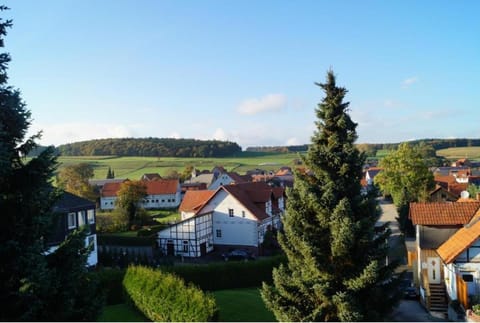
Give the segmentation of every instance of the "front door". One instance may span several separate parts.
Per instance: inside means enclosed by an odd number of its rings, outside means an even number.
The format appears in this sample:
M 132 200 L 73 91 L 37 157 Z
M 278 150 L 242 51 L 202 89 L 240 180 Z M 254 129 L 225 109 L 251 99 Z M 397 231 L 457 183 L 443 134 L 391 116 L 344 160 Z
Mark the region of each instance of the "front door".
M 441 282 L 440 259 L 439 257 L 438 257 L 427 257 L 427 265 L 428 277 L 429 283 L 436 284 L 442 283 Z

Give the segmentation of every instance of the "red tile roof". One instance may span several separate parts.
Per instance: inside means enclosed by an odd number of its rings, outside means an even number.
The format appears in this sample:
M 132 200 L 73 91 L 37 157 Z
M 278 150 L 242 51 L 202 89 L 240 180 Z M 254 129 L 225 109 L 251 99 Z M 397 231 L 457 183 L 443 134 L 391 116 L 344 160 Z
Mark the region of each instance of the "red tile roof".
M 104 197 L 114 197 L 117 195 L 117 191 L 121 188 L 120 187 L 123 183 L 116 182 L 113 182 L 109 183 L 105 183 L 101 191 L 101 196 Z
M 171 194 L 175 194 L 179 185 L 178 179 L 173 179 L 171 180 L 144 181 L 143 182 L 146 187 L 148 195 L 156 195 Z M 111 197 L 116 196 L 118 191 L 120 188 L 122 183 L 106 183 L 103 187 L 101 194 L 102 197 Z
M 274 194 L 274 189 L 264 182 L 248 182 L 239 184 L 221 186 L 212 196 L 211 200 L 219 191 L 223 190 L 227 192 L 252 213 L 257 219 L 261 221 L 268 218 L 269 216 L 266 212 L 265 207 L 265 203 L 275 195 L 280 194 L 280 190 L 276 189 Z M 197 210 L 197 214 L 201 214 L 201 208 Z
M 216 191 L 214 190 L 199 190 L 197 191 L 186 191 L 183 199 L 179 207 L 179 212 L 190 212 L 198 210 L 201 207 L 211 198 Z
M 477 201 L 469 203 L 451 202 L 421 203 L 410 203 L 409 217 L 412 221 L 414 225 L 462 225 L 468 223 L 470 220 L 480 207 L 480 202 Z
M 469 224 L 460 229 L 454 234 L 437 249 L 437 252 L 444 262 L 448 264 L 453 262 L 458 256 L 473 244 L 476 240 L 480 238 L 480 213 L 477 213 L 474 217 Z
M 146 186 L 148 195 L 157 195 L 170 194 L 174 194 L 177 192 L 179 185 L 179 180 L 177 179 L 171 179 L 169 180 L 162 180 L 150 181 L 144 182 Z

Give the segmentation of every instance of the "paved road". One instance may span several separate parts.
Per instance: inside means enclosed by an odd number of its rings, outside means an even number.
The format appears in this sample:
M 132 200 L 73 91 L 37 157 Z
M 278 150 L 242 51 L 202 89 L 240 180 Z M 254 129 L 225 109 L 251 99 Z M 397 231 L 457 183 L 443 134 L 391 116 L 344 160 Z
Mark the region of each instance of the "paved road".
M 391 313 L 391 320 L 398 322 L 423 322 L 446 321 L 446 318 L 441 317 L 441 318 L 433 316 L 429 313 L 426 310 L 417 300 L 402 300 L 397 308 Z M 382 214 L 378 222 L 381 223 L 390 222 L 389 226 L 392 232 L 389 241 L 390 248 L 396 248 L 399 244 L 403 243 L 403 241 L 396 217 L 399 216 L 393 203 L 382 198 L 378 198 L 379 204 L 382 210 Z M 403 259 L 399 259 L 404 268 L 406 268 L 406 259 L 404 256 Z

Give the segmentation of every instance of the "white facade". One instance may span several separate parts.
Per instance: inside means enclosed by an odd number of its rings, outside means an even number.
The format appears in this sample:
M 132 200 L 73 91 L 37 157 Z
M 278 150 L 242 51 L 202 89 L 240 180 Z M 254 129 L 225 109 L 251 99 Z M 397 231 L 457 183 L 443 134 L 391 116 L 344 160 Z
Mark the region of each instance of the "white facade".
M 166 194 L 152 195 L 148 195 L 142 200 L 140 204 L 143 208 L 147 209 L 166 208 L 175 208 L 179 206 L 181 201 L 181 193 L 182 192 L 178 191 L 174 194 Z M 113 196 L 114 197 L 101 197 L 100 202 L 100 208 L 103 210 L 112 210 L 115 208 L 115 204 L 117 197 Z
M 231 183 L 235 181 L 226 173 L 222 173 L 212 182 L 208 188 L 210 190 L 215 190 L 219 188 L 220 186 L 232 184 Z
M 468 289 L 468 295 L 480 295 L 480 239 L 474 242 L 474 244 L 464 251 L 456 258 L 454 263 L 444 264 L 444 273 L 446 290 L 451 299 L 453 300 L 457 299 L 457 287 L 456 276 L 459 275 L 466 281 Z
M 181 193 L 182 192 L 178 191 L 174 194 L 165 194 L 151 195 L 147 195 L 140 203 L 142 207 L 146 209 L 165 208 L 175 208 L 179 206 L 181 201 Z

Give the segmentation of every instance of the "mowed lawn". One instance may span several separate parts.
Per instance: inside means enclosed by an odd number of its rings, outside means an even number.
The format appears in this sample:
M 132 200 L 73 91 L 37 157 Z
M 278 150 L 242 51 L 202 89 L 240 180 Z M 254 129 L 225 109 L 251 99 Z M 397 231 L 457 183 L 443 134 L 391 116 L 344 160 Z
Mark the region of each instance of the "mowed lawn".
M 228 322 L 272 322 L 276 320 L 273 314 L 266 309 L 262 299 L 258 288 L 248 288 L 246 289 L 236 289 L 216 291 L 212 293 L 216 300 L 217 305 L 219 309 L 219 321 Z M 103 312 L 98 319 L 99 322 L 130 322 L 149 321 L 142 314 L 127 304 L 118 304 L 105 307 Z
M 262 299 L 258 288 L 249 288 L 245 289 L 236 289 L 222 290 L 213 292 L 217 304 L 219 309 L 219 321 L 230 322 L 269 322 L 276 321 L 275 317 L 272 312 L 266 309 L 265 305 Z
M 211 170 L 216 166 L 222 166 L 228 171 L 234 171 L 240 174 L 244 174 L 248 170 L 259 168 L 266 170 L 277 170 L 283 166 L 294 167 L 294 160 L 299 158 L 297 153 L 278 153 L 262 154 L 242 153 L 241 157 L 217 158 L 187 158 L 165 157 L 126 157 L 104 156 L 90 156 L 80 157 L 60 156 L 58 160 L 60 164 L 60 168 L 69 165 L 81 163 L 87 163 L 93 166 L 95 179 L 105 179 L 109 166 L 114 172 L 116 178 L 140 179 L 141 176 L 146 173 L 159 173 L 162 177 L 172 171 L 176 171 L 180 173 L 188 166 L 192 166 L 199 170 Z

